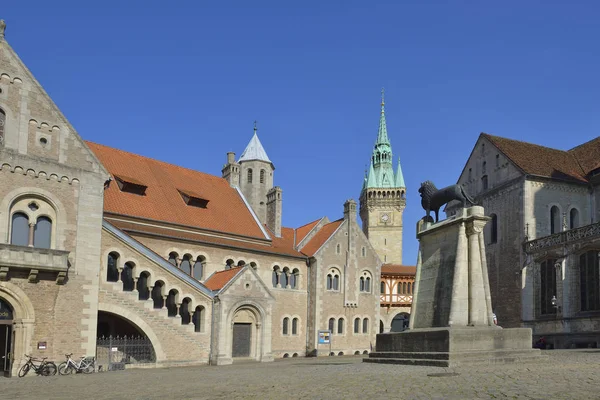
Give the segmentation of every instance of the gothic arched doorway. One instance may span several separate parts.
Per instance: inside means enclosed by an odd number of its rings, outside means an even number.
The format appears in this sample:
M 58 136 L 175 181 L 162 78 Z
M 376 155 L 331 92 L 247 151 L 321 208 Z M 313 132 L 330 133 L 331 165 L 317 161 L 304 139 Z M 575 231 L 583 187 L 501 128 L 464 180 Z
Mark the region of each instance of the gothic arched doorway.
M 10 376 L 12 353 L 13 318 L 13 309 L 9 303 L 0 298 L 0 375 L 6 376 Z
M 401 332 L 407 329 L 409 325 L 410 315 L 410 314 L 403 312 L 398 314 L 393 318 L 391 325 L 391 332 Z

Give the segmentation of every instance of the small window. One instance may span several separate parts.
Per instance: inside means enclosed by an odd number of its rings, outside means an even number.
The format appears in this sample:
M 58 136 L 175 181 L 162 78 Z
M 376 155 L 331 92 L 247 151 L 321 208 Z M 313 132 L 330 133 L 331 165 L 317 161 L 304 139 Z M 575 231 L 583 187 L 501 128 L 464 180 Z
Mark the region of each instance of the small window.
M 26 214 L 18 212 L 18 213 L 13 214 L 12 220 L 11 235 L 11 244 L 15 245 L 24 246 L 28 246 L 29 242 L 29 223 L 28 217 Z
M 341 246 L 342 245 L 338 244 L 336 246 L 336 253 L 339 254 L 341 253 Z
M 552 206 L 550 212 L 550 222 L 551 234 L 557 233 L 560 232 L 560 212 L 557 206 Z
M 203 271 L 205 259 L 201 256 L 198 256 L 194 264 L 193 269 L 193 277 L 198 280 L 201 280 L 203 276 Z
M 411 295 L 413 294 L 412 291 L 412 286 L 413 286 L 411 282 L 410 281 L 407 285 L 407 294 Z
M 370 286 L 371 284 L 371 279 L 370 277 L 366 277 L 365 282 L 365 292 L 370 292 L 371 290 Z
M 283 319 L 283 324 L 282 331 L 283 335 L 287 335 L 289 334 L 288 329 L 289 331 L 289 317 L 288 319 L 287 317 Z
M 359 284 L 359 290 L 360 292 L 364 292 L 365 290 L 365 281 L 364 277 L 360 277 Z
M 0 109 L 0 145 L 3 145 L 4 143 L 4 139 L 6 120 L 6 115 L 4 111 L 5 110 Z
M 343 334 L 344 332 L 344 322 L 345 322 L 343 318 L 340 318 L 338 321 L 338 329 L 337 333 L 339 334 Z
M 369 326 L 369 322 L 368 318 L 364 318 L 363 321 L 362 328 L 363 332 L 361 333 L 366 334 L 368 333 Z
M 490 232 L 490 243 L 492 243 L 492 244 L 497 242 L 498 230 L 497 219 L 497 215 L 492 213 L 491 217 Z
M 262 169 L 260 171 L 260 183 L 263 184 L 265 183 L 265 171 L 266 170 Z
M 333 290 L 337 291 L 338 289 L 339 291 L 339 274 L 338 276 L 337 274 L 333 276 Z
M 299 319 L 297 318 L 293 318 L 292 323 L 292 335 L 298 335 L 298 329 Z
M 330 274 L 327 275 L 327 280 L 326 284 L 327 290 L 332 290 L 333 288 L 333 276 Z
M 381 281 L 380 286 L 380 292 L 381 294 L 385 294 L 385 282 L 383 281 Z
M 481 177 L 482 186 L 482 190 L 487 190 L 488 188 L 488 177 L 489 176 L 485 175 Z
M 131 193 L 137 195 L 144 196 L 147 188 L 147 185 L 134 178 L 121 175 L 115 175 L 115 180 L 119 188 L 123 192 Z
M 485 174 L 486 172 L 486 162 L 484 161 L 482 165 L 482 173 Z
M 273 268 L 272 277 L 272 283 L 274 288 L 276 288 L 278 286 L 279 282 L 279 268 L 280 267 L 276 266 Z
M 577 209 L 576 208 L 572 208 L 570 211 L 570 216 L 569 214 L 570 220 L 570 229 L 574 229 L 579 227 L 579 213 Z
M 366 248 L 363 246 L 361 249 L 361 253 L 362 257 L 366 257 Z
M 248 169 L 247 174 L 247 183 L 252 183 L 252 180 L 253 176 L 252 178 L 253 173 L 252 169 Z
M 280 287 L 286 289 L 288 285 L 288 276 L 289 270 L 287 267 L 283 269 L 283 270 L 279 275 L 280 281 L 279 279 Z
M 332 335 L 334 333 L 335 321 L 335 319 L 334 318 L 330 318 L 328 323 L 328 327 L 329 331 L 331 331 Z
M 119 278 L 118 264 L 119 258 L 119 254 L 114 252 L 110 252 L 107 258 L 107 282 L 118 282 Z
M 359 330 L 360 326 L 360 318 L 355 318 L 354 323 L 354 333 L 356 334 L 361 332 Z
M 495 158 L 496 162 L 496 167 L 498 168 L 500 165 L 500 158 L 499 154 L 496 154 Z
M 209 201 L 199 194 L 193 193 L 188 190 L 184 191 L 177 189 L 184 201 L 187 205 L 196 207 L 201 208 L 206 208 Z
M 175 252 L 171 252 L 170 254 L 169 252 L 168 262 L 172 264 L 172 265 L 176 267 L 178 266 L 177 257 L 178 259 L 178 254 Z
M 472 168 L 469 168 L 468 171 L 468 180 L 470 181 L 472 178 Z

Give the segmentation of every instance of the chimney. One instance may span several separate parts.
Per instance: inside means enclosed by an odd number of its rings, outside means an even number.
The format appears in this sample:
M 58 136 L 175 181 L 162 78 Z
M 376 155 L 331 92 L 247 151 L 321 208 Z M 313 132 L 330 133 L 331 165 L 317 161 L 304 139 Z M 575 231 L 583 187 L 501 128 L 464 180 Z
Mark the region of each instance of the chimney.
M 281 237 L 281 229 L 282 207 L 282 189 L 278 186 L 274 186 L 267 194 L 267 227 L 274 232 L 276 237 Z
M 353 199 L 348 199 L 344 204 L 344 220 L 348 220 L 352 221 L 357 222 L 357 218 L 356 203 Z
M 239 186 L 239 181 L 240 177 L 239 176 L 240 168 L 239 164 L 235 162 L 235 152 L 227 152 L 227 163 L 222 169 L 222 178 L 226 179 L 230 185 L 230 186 L 235 187 Z

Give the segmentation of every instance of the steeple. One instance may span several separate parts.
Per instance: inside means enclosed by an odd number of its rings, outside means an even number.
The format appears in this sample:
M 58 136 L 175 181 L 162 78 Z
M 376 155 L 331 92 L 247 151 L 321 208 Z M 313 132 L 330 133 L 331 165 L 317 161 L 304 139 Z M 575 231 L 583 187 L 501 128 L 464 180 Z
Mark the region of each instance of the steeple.
M 257 132 L 256 120 L 254 123 L 254 133 L 252 138 L 247 146 L 241 155 L 238 162 L 246 161 L 255 160 L 263 161 L 271 163 L 271 162 L 258 137 Z
M 387 128 L 386 126 L 385 111 L 384 90 L 382 87 L 381 96 L 381 110 L 379 128 L 377 142 L 377 144 L 387 145 L 391 147 L 387 134 Z
M 402 170 L 400 160 L 400 158 L 398 158 L 398 163 L 396 176 L 395 185 L 397 187 L 404 188 L 405 186 L 405 184 Z

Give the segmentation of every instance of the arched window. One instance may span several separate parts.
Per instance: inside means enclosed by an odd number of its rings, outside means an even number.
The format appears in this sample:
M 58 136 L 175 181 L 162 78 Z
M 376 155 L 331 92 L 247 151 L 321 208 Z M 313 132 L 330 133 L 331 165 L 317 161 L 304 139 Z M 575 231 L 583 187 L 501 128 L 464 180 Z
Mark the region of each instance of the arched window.
M 328 324 L 328 328 L 332 334 L 334 333 L 335 321 L 335 319 L 334 318 L 330 318 Z
M 579 213 L 577 209 L 576 208 L 572 208 L 570 211 L 570 229 L 574 229 L 578 227 L 579 227 Z
M 365 284 L 365 292 L 370 292 L 371 290 L 371 279 L 370 277 L 366 277 Z
M 593 250 L 582 254 L 579 259 L 579 269 L 580 277 L 579 281 L 580 285 L 580 291 L 581 311 L 592 311 L 600 309 L 600 288 L 599 265 L 598 250 Z
M 248 169 L 247 174 L 247 183 L 252 183 L 252 180 L 253 176 L 252 178 L 253 173 L 252 169 Z
M 341 246 L 342 245 L 338 244 L 336 246 L 336 253 L 339 254 L 341 253 Z
M 338 289 L 339 291 L 339 275 L 335 274 L 333 277 L 333 290 L 337 291 Z
M 123 291 L 133 291 L 133 290 L 135 286 L 135 282 L 133 276 L 133 272 L 134 264 L 133 264 L 129 262 L 125 263 L 124 267 L 121 273 L 121 280 L 123 284 Z
M 41 248 L 49 249 L 51 247 L 51 243 L 52 221 L 47 216 L 42 216 L 38 218 L 34 230 L 34 247 Z
M 482 165 L 482 173 L 485 174 L 486 172 L 486 162 L 484 161 Z
M 203 276 L 203 271 L 205 260 L 206 259 L 202 256 L 198 256 L 194 264 L 193 269 L 193 277 L 198 280 L 201 280 Z
M 260 171 L 260 184 L 265 183 L 265 171 L 266 170 L 262 169 Z
M 488 177 L 489 176 L 485 175 L 481 177 L 482 186 L 482 190 L 487 190 L 488 188 Z
M 4 139 L 6 120 L 6 115 L 4 111 L 5 110 L 0 109 L 0 146 L 4 145 Z
M 540 268 L 540 310 L 541 314 L 551 314 L 556 313 L 557 309 L 552 304 L 552 297 L 556 295 L 556 272 L 555 267 L 556 259 L 548 259 L 541 263 Z
M 15 245 L 24 246 L 28 246 L 29 240 L 29 228 L 28 217 L 25 213 L 18 212 L 13 215 L 12 219 L 11 236 L 11 244 Z
M 365 290 L 365 281 L 364 277 L 360 277 L 359 284 L 359 290 L 360 292 L 364 292 Z
M 292 335 L 297 335 L 298 333 L 298 329 L 299 319 L 297 318 L 293 318 L 292 323 Z
M 359 332 L 360 324 L 360 318 L 355 318 L 354 323 L 354 333 L 361 333 Z
M 189 255 L 184 255 L 183 259 L 180 265 L 180 269 L 181 269 L 186 273 L 190 275 L 191 275 L 191 258 L 192 256 L 188 254 Z
M 225 270 L 228 270 L 234 267 L 235 263 L 234 260 L 230 259 L 226 260 Z
M 560 232 L 560 215 L 559 208 L 556 206 L 552 206 L 550 210 L 550 220 L 551 234 L 557 233 Z
M 204 330 L 204 320 L 205 308 L 202 306 L 197 306 L 192 317 L 192 321 L 194 325 L 194 331 L 197 332 L 203 332 Z
M 400 294 L 398 295 L 402 294 L 402 283 L 400 282 L 398 282 L 397 287 L 397 294 Z
M 289 270 L 286 266 L 281 273 L 280 276 L 280 287 L 285 289 L 286 287 L 287 289 L 288 282 L 288 278 Z
M 332 274 L 328 274 L 327 277 L 326 284 L 327 290 L 333 290 L 333 279 Z
M 178 265 L 177 261 L 178 255 L 176 252 L 171 252 L 170 254 L 169 252 L 168 262 L 172 264 L 172 265 L 177 267 Z
M 386 282 L 382 281 L 380 283 L 380 292 L 381 294 L 385 294 L 385 283 Z
M 284 335 L 288 335 L 289 333 L 289 318 L 287 317 L 286 316 L 283 320 L 282 334 Z
M 278 266 L 274 266 L 276 267 L 273 267 L 272 278 L 272 283 L 274 288 L 276 288 L 278 286 L 279 282 L 279 277 L 280 271 Z
M 107 258 L 107 281 L 110 282 L 117 282 L 119 279 L 119 273 L 117 265 L 118 265 L 119 258 L 119 254 L 114 252 L 110 252 Z
M 364 334 L 368 333 L 369 323 L 369 322 L 368 318 L 364 318 L 363 321 L 362 327 L 363 331 L 362 333 Z
M 345 322 L 344 318 L 340 318 L 338 321 L 338 329 L 337 333 L 339 334 L 343 334 L 344 332 L 344 322 Z
M 402 294 L 407 294 L 407 282 L 403 282 L 402 287 Z
M 491 217 L 490 226 L 490 243 L 495 243 L 497 242 L 498 230 L 497 219 L 497 215 L 492 213 Z
M 290 275 L 289 277 L 290 283 L 290 288 L 293 289 L 297 289 L 298 287 L 299 271 L 298 269 L 294 269 Z
M 407 294 L 413 295 L 411 294 L 413 294 L 412 291 L 412 284 L 409 282 L 407 285 Z

